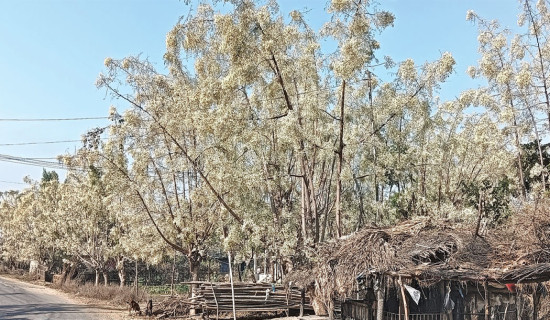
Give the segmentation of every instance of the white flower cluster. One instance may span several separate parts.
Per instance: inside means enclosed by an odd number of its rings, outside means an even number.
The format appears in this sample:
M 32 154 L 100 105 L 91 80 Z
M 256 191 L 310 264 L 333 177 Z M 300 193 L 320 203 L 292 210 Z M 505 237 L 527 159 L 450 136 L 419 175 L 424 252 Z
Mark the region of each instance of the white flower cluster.
M 520 60 L 524 58 L 525 53 L 525 49 L 521 41 L 521 38 L 517 35 L 512 39 L 511 44 L 511 54 L 513 58 L 520 59 Z
M 504 108 L 506 109 L 503 109 L 500 115 L 500 120 L 505 123 L 512 123 L 515 117 L 515 115 L 513 109 L 509 108 Z
M 369 30 L 369 22 L 367 18 L 363 15 L 355 15 L 350 25 L 350 31 L 354 34 L 364 34 L 368 32 Z
M 176 29 L 172 29 L 171 31 L 167 33 L 166 38 L 166 47 L 168 51 L 172 51 L 176 49 L 177 47 L 177 39 L 176 35 L 177 31 Z
M 385 11 L 376 14 L 376 25 L 379 27 L 384 28 L 389 26 L 393 26 L 394 20 L 395 22 L 395 17 L 392 13 Z
M 531 84 L 531 74 L 527 66 L 523 66 L 519 73 L 516 76 L 516 80 L 515 78 L 517 85 L 521 88 L 526 88 L 530 86 Z
M 544 171 L 545 169 L 538 163 L 532 167 L 532 168 L 529 173 L 530 178 L 537 177 L 541 175 Z
M 517 25 L 521 27 L 524 25 L 526 16 L 523 12 L 518 15 Z
M 414 62 L 412 59 L 406 59 L 400 66 L 398 72 L 399 77 L 404 80 L 412 80 L 416 79 L 417 75 L 417 74 Z
M 469 66 L 466 71 L 466 72 L 472 79 L 476 77 L 477 73 L 477 71 L 476 67 L 472 66 Z
M 497 49 L 501 49 L 505 47 L 507 43 L 506 37 L 502 34 L 500 34 L 494 38 L 492 42 L 492 45 Z
M 290 12 L 290 15 L 293 21 L 300 21 L 302 20 L 302 16 L 300 12 L 296 10 L 294 10 Z
M 512 78 L 513 74 L 512 70 L 508 69 L 510 68 L 507 68 L 503 69 L 497 74 L 496 81 L 501 84 L 505 84 L 509 83 Z
M 122 64 L 122 68 L 126 70 L 130 67 L 130 60 L 128 58 L 124 58 L 126 59 L 123 59 Z
M 475 12 L 472 10 L 468 10 L 466 16 L 466 20 L 469 21 L 475 21 Z
M 353 1 L 351 0 L 332 0 L 331 3 L 331 9 L 335 11 L 344 11 L 348 9 L 353 5 Z
M 479 64 L 479 68 L 482 74 L 491 79 L 492 79 L 496 76 L 498 71 L 495 62 L 489 56 L 485 55 L 484 55 L 480 61 Z
M 453 70 L 453 68 L 456 63 L 451 53 L 449 52 L 444 52 L 441 58 L 438 62 L 437 67 L 437 72 L 441 81 L 443 81 Z
M 536 5 L 537 9 L 542 16 L 544 16 L 548 14 L 548 8 L 545 0 L 538 0 Z
M 491 33 L 487 31 L 484 31 L 480 32 L 477 39 L 480 44 L 483 45 L 487 44 L 487 43 L 491 42 L 491 41 L 493 37 Z

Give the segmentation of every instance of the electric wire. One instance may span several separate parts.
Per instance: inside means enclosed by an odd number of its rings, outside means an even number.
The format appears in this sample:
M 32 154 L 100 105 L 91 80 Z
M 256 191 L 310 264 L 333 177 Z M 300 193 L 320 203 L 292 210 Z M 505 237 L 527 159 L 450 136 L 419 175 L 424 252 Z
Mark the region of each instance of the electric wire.
M 48 161 L 36 158 L 30 158 L 20 157 L 2 154 L 0 154 L 0 162 L 7 162 L 11 163 L 28 165 L 33 166 L 45 167 L 49 168 L 67 170 L 67 166 L 59 162 Z
M 61 140 L 59 141 L 48 141 L 34 142 L 30 142 L 10 143 L 0 143 L 0 146 L 16 146 L 31 145 L 50 144 L 70 143 L 80 142 L 83 140 Z
M 74 118 L 0 118 L 0 121 L 5 122 L 38 122 L 57 121 L 71 121 L 92 120 L 101 120 L 110 118 L 108 117 L 76 117 Z
M 17 182 L 2 180 L 0 180 L 0 183 L 14 184 L 23 185 L 28 185 L 25 183 L 21 182 Z

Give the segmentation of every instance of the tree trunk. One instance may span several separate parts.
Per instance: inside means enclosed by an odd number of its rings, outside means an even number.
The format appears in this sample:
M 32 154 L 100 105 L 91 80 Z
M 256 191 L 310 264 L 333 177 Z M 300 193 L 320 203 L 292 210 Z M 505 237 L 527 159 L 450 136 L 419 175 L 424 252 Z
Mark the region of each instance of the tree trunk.
M 107 271 L 103 271 L 102 273 L 104 282 L 104 286 L 108 286 L 108 275 Z
M 257 256 L 253 249 L 253 268 L 254 282 L 255 284 L 258 280 L 258 276 L 257 260 Z
M 124 286 L 126 282 L 126 272 L 123 266 L 122 268 L 118 270 L 118 274 L 120 282 L 120 287 L 124 287 Z
M 61 285 L 65 283 L 67 278 L 68 273 L 70 266 L 68 263 L 63 263 L 63 265 L 61 275 L 61 279 L 59 284 Z
M 535 139 L 536 141 L 538 154 L 539 158 L 539 162 L 542 168 L 546 167 L 545 166 L 544 163 L 543 154 L 540 137 L 538 129 L 534 115 L 530 107 L 527 107 L 528 110 L 530 115 L 531 121 L 532 121 L 535 134 Z M 546 191 L 546 175 L 544 171 L 541 174 L 541 181 L 543 189 L 543 191 Z
M 117 256 L 117 262 L 116 267 L 120 283 L 120 286 L 121 288 L 125 286 L 126 280 L 126 271 L 124 267 L 124 258 L 119 256 L 118 258 Z
M 99 280 L 100 276 L 99 273 L 100 273 L 98 269 L 96 269 L 95 272 L 95 281 L 94 285 L 97 287 L 99 284 Z
M 174 250 L 173 262 L 172 266 L 171 279 L 171 287 L 170 285 L 171 291 L 171 296 L 174 296 L 174 282 L 175 274 L 176 256 L 176 251 Z
M 524 2 L 528 13 L 532 28 L 532 35 L 535 36 L 537 52 L 537 61 L 539 65 L 541 73 L 540 78 L 542 81 L 542 86 L 544 90 L 544 102 L 546 106 L 547 119 L 550 125 L 550 108 L 549 89 L 546 81 L 547 81 L 546 69 L 544 63 L 546 60 L 545 54 L 543 50 L 545 46 L 545 43 L 541 43 L 541 35 L 540 26 L 537 22 L 534 16 L 529 0 L 525 0 Z
M 195 283 L 199 281 L 199 271 L 201 259 L 200 255 L 195 251 L 193 251 L 187 255 L 189 263 L 189 269 L 192 279 L 193 283 L 194 282 L 191 286 L 191 298 L 193 299 L 198 289 L 198 285 L 199 284 Z M 189 314 L 191 315 L 195 315 L 196 313 L 196 309 L 190 309 Z
M 521 191 L 521 194 L 524 200 L 526 197 L 526 189 L 525 184 L 523 167 L 522 160 L 522 153 L 523 155 L 520 139 L 517 120 L 516 117 L 516 112 L 513 100 L 510 100 L 510 107 L 513 113 L 513 125 L 515 129 L 514 132 L 515 143 L 517 150 L 518 175 L 518 184 Z M 511 90 L 508 86 L 508 90 L 511 91 Z
M 343 164 L 343 152 L 344 144 L 343 140 L 344 128 L 344 120 L 345 92 L 346 82 L 345 79 L 342 83 L 342 91 L 340 108 L 339 129 L 339 141 L 337 153 L 338 155 L 337 178 L 336 201 L 336 235 L 339 239 L 342 235 L 341 209 L 342 185 L 341 176 Z
M 75 263 L 74 262 L 71 266 L 70 270 L 65 280 L 65 281 L 69 281 L 72 280 L 77 270 L 77 264 Z
M 138 261 L 136 258 L 135 263 L 135 277 L 134 282 L 136 298 L 138 295 Z
M 302 238 L 305 242 L 307 239 L 307 220 L 306 203 L 306 199 L 305 184 L 304 179 L 302 176 L 301 183 L 301 226 Z
M 364 206 L 364 202 L 362 189 L 359 181 L 356 177 L 355 172 L 353 175 L 353 179 L 355 184 L 355 188 L 356 194 L 359 200 L 359 215 L 358 217 L 356 226 L 355 231 L 358 231 L 362 226 L 364 222 L 365 213 Z

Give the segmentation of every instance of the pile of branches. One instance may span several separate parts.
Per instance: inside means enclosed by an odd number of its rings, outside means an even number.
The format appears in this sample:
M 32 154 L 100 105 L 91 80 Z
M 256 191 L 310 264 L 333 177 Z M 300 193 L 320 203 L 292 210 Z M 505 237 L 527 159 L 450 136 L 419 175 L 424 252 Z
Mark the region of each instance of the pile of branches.
M 515 212 L 507 229 L 510 233 L 514 233 L 516 238 L 518 239 L 518 243 L 514 243 L 514 250 L 520 254 L 517 258 L 517 262 L 521 264 L 550 262 L 550 200 L 545 199 L 530 203 Z
M 189 314 L 189 310 L 197 303 L 192 300 L 176 296 L 174 297 L 168 297 L 162 301 L 158 303 L 154 308 L 158 310 L 162 310 L 162 314 L 167 317 L 171 317 L 184 316 Z M 157 314 L 157 312 L 154 313 Z

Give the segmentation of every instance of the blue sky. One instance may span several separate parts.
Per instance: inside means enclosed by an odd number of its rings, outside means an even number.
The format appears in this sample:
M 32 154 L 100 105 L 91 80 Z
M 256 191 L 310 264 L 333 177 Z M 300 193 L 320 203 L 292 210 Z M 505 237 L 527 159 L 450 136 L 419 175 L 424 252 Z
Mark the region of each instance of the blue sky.
M 182 15 L 186 15 L 190 10 L 184 1 L 172 0 L 0 0 L 0 150 L 0 155 L 33 158 L 45 158 L 48 162 L 60 154 L 74 151 L 81 143 L 75 142 L 10 146 L 4 144 L 76 140 L 89 129 L 109 124 L 107 120 L 14 122 L 1 119 L 107 117 L 109 105 L 118 103 L 105 96 L 105 91 L 96 89 L 94 84 L 98 74 L 104 70 L 103 62 L 106 57 L 120 58 L 140 54 L 163 68 L 162 56 L 165 48 L 165 35 Z M 397 19 L 394 26 L 378 37 L 382 47 L 380 55 L 390 55 L 396 62 L 412 57 L 418 64 L 436 59 L 445 51 L 451 52 L 457 61 L 457 71 L 442 88 L 442 97 L 451 99 L 465 89 L 478 86 L 465 75 L 466 68 L 477 62 L 477 27 L 465 19 L 467 9 L 472 9 L 485 18 L 498 19 L 503 25 L 515 28 L 520 3 L 514 0 L 380 0 L 381 7 L 394 13 Z M 0 191 L 23 188 L 22 182 L 24 175 L 40 180 L 42 167 L 17 164 L 0 161 Z M 316 30 L 328 19 L 324 9 L 327 1 L 280 0 L 281 11 L 288 13 L 291 9 L 310 9 L 306 17 Z

